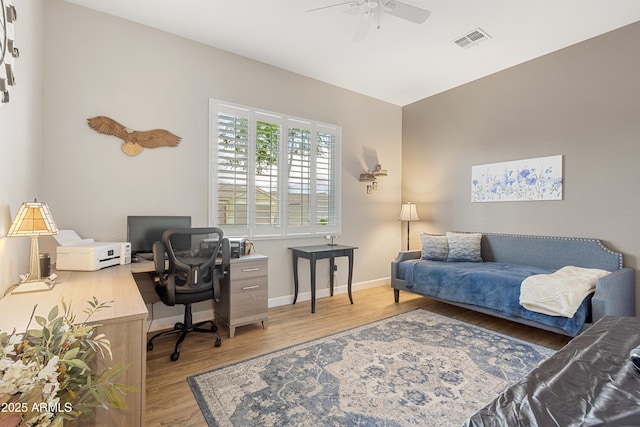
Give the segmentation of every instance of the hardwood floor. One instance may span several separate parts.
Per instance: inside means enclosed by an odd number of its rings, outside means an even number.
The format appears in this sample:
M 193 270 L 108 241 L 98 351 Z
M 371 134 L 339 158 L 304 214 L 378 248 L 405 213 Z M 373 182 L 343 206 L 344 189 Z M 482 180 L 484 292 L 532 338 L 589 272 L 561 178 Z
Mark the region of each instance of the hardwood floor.
M 317 300 L 315 314 L 310 314 L 310 301 L 269 309 L 269 328 L 264 331 L 259 323 L 237 328 L 234 338 L 229 339 L 227 330 L 220 326 L 219 331 L 222 337 L 222 346 L 215 349 L 213 338 L 206 334 L 194 333 L 189 335 L 183 344 L 180 359 L 172 363 L 169 358 L 175 344 L 175 336 L 163 337 L 154 341 L 154 350 L 147 353 L 147 387 L 146 426 L 202 426 L 206 424 L 185 377 L 224 366 L 269 352 L 354 327 L 420 307 L 431 311 L 549 347 L 559 349 L 569 341 L 569 337 L 511 322 L 412 294 L 401 292 L 399 304 L 393 303 L 393 292 L 389 285 L 353 292 L 354 305 L 349 304 L 348 295 L 342 294 Z

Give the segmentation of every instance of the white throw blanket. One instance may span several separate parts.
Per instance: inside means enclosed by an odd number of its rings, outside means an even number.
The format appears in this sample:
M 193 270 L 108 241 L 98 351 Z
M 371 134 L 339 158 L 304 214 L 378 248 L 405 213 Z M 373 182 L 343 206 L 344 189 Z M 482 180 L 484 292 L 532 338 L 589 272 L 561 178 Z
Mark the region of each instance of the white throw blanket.
M 597 280 L 611 272 L 605 270 L 566 266 L 551 274 L 543 274 L 530 276 L 524 280 L 521 285 L 520 303 L 525 309 L 553 316 L 564 316 L 569 318 L 573 317 L 585 297 L 594 291 Z

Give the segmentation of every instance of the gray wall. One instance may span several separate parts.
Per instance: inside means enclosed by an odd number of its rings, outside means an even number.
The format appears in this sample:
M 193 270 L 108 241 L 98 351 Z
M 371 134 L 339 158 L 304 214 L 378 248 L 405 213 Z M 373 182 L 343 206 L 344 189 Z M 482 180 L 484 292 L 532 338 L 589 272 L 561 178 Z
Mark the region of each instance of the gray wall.
M 10 225 L 22 202 L 32 201 L 36 197 L 40 200 L 44 200 L 40 191 L 42 175 L 41 166 L 41 149 L 43 130 L 42 87 L 43 65 L 42 61 L 43 49 L 43 0 L 17 0 L 13 2 L 17 10 L 18 17 L 14 26 L 16 45 L 20 51 L 20 56 L 15 64 L 16 85 L 10 89 L 11 101 L 7 104 L 0 104 L 0 150 L 2 162 L 0 169 L 0 296 L 10 285 L 19 282 L 19 274 L 28 273 L 30 238 L 6 238 Z
M 209 98 L 216 98 L 269 110 L 341 125 L 343 146 L 342 195 L 343 232 L 339 242 L 359 246 L 355 262 L 354 281 L 359 283 L 379 280 L 389 276 L 389 262 L 400 248 L 398 214 L 401 201 L 401 107 L 380 101 L 138 24 L 58 0 L 47 0 L 44 7 L 45 15 L 44 140 L 43 191 L 60 228 L 74 228 L 82 236 L 104 241 L 125 240 L 127 215 L 181 214 L 193 216 L 193 225 L 207 225 L 208 210 Z M 98 115 L 108 116 L 135 130 L 163 128 L 183 137 L 177 148 L 146 149 L 138 156 L 130 157 L 121 152 L 118 138 L 99 134 L 88 127 L 86 119 Z M 269 256 L 269 296 L 272 301 L 287 301 L 293 291 L 291 257 L 287 246 L 326 243 L 323 237 L 289 240 L 263 240 L 255 242 L 257 251 Z M 369 153 L 375 153 L 390 175 L 381 179 L 378 192 L 369 196 L 357 178 L 367 167 L 374 168 Z M 346 284 L 346 260 L 340 259 L 337 285 Z M 308 291 L 308 266 L 301 261 L 302 291 Z M 325 270 L 322 264 L 318 284 L 325 290 L 328 285 L 328 262 Z
M 590 237 L 598 238 L 625 254 L 625 265 L 637 268 L 640 251 L 640 231 L 638 227 L 640 175 L 638 169 L 640 154 L 640 62 L 637 43 L 640 38 L 640 22 L 631 25 L 412 104 L 403 108 L 403 199 L 417 203 L 422 222 L 412 224 L 412 246 L 419 246 L 418 234 L 423 231 L 438 232 L 457 230 Z M 564 200 L 539 202 L 470 203 L 471 167 L 475 165 L 553 155 L 564 154 Z
M 49 203 L 59 227 L 76 229 L 81 235 L 102 240 L 124 239 L 126 214 L 192 214 L 197 225 L 206 223 L 208 201 L 206 191 L 208 97 L 214 97 L 343 125 L 343 166 L 344 232 L 340 242 L 359 245 L 355 280 L 361 283 L 388 277 L 388 262 L 405 242 L 397 216 L 401 200 L 417 202 L 423 222 L 412 223 L 412 246 L 417 247 L 420 231 L 468 230 L 597 237 L 626 254 L 626 264 L 637 268 L 640 241 L 636 227 L 640 122 L 640 63 L 635 42 L 640 39 L 640 23 L 630 26 L 405 107 L 400 108 L 291 73 L 139 25 L 56 0 L 14 0 L 20 14 L 15 29 L 22 55 L 16 66 L 18 85 L 12 89 L 12 103 L 0 107 L 1 148 L 5 161 L 0 173 L 0 236 L 4 236 L 21 202 L 37 197 Z M 472 165 L 555 154 L 565 155 L 565 197 L 564 201 L 476 204 L 470 203 L 470 173 Z M 86 118 L 101 114 L 110 116 L 138 129 L 166 127 L 184 138 L 180 148 L 149 150 L 132 159 L 120 152 L 117 141 L 88 129 Z M 292 291 L 287 241 L 256 242 L 259 250 L 270 256 L 271 299 L 285 299 Z M 5 289 L 28 269 L 28 239 L 0 238 L 0 291 Z M 375 194 L 366 195 L 356 176 L 377 156 L 389 173 Z M 171 171 L 159 186 L 152 181 L 157 170 Z M 341 267 L 338 283 L 345 283 L 345 270 Z M 295 244 L 317 243 L 318 239 L 303 239 Z

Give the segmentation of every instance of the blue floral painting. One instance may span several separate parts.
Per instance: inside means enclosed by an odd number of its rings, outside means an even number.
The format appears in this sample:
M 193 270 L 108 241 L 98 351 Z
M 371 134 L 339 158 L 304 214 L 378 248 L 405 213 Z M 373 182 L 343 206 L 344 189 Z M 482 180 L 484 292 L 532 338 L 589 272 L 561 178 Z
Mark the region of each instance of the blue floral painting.
M 473 166 L 472 173 L 471 198 L 473 202 L 516 201 L 552 200 L 562 200 L 563 182 L 563 155 L 553 156 L 481 165 Z

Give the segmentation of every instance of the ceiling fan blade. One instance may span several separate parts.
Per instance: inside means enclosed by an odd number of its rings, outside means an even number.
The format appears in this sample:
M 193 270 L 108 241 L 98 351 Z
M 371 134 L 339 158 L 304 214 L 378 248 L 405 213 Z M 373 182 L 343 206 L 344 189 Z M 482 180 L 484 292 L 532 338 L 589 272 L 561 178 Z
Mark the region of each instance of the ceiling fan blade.
M 395 0 L 390 0 L 386 2 L 381 2 L 381 4 L 388 14 L 419 24 L 424 23 L 431 13 L 430 11 Z
M 349 5 L 349 7 L 356 7 L 360 5 L 360 3 L 356 1 L 346 1 L 348 2 L 343 2 L 335 4 L 320 7 L 307 10 L 305 11 L 308 12 L 312 12 L 330 8 L 346 5 Z
M 367 34 L 372 16 L 371 10 L 367 10 L 360 15 L 353 38 L 353 42 L 360 42 L 364 40 Z

